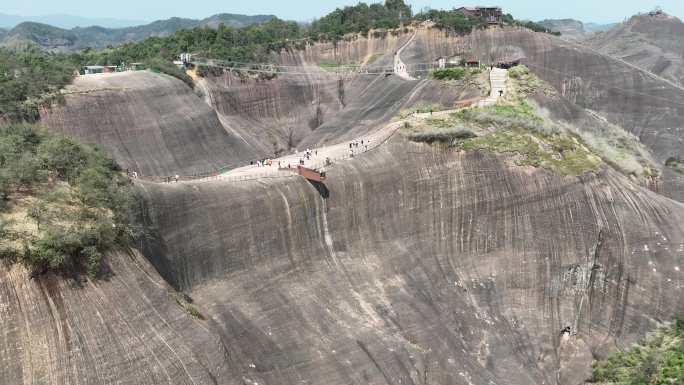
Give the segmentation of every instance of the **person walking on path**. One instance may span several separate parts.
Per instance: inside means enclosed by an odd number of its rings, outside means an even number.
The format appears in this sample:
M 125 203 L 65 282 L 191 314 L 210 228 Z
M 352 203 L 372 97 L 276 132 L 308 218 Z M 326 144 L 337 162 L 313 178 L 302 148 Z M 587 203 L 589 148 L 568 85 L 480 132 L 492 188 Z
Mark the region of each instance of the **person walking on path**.
M 174 177 L 175 183 L 178 183 L 179 179 L 179 175 L 177 173 Z

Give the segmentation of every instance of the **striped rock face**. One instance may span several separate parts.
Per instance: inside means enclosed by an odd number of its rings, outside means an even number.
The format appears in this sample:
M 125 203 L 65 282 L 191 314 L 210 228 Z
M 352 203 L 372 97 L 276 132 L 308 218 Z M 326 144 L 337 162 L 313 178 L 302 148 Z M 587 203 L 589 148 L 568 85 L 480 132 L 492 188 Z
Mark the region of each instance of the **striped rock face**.
M 381 75 L 323 82 L 320 67 L 307 78 L 243 79 L 227 74 L 203 79 L 194 92 L 175 79 L 144 73 L 78 79 L 64 105 L 45 113 L 44 124 L 50 129 L 104 145 L 123 164 L 149 175 L 190 173 L 205 167 L 266 157 L 293 134 L 300 152 L 372 138 L 373 148 L 327 166 L 324 183 L 311 182 L 295 175 L 160 183 L 137 180 L 149 236 L 132 249 L 108 255 L 109 276 L 97 282 L 80 281 L 54 274 L 31 280 L 23 266 L 0 264 L 0 384 L 447 384 L 581 384 L 590 376 L 592 359 L 629 345 L 684 310 L 684 241 L 682 193 L 677 173 L 664 169 L 664 158 L 682 155 L 677 131 L 682 119 L 678 108 L 661 100 L 681 100 L 682 89 L 598 53 L 549 36 L 521 30 L 494 29 L 459 38 L 428 28 L 406 34 L 308 47 L 306 51 L 282 53 L 275 59 L 279 64 L 308 66 L 337 55 L 344 64 L 376 57 L 379 66 L 392 66 L 396 50 L 414 80 Z M 382 131 L 400 111 L 427 102 L 453 106 L 454 101 L 481 96 L 479 90 L 428 80 L 409 70 L 462 51 L 466 47 L 483 63 L 523 55 L 531 71 L 555 88 L 557 97 L 531 96 L 548 118 L 598 135 L 606 123 L 638 136 L 665 172 L 661 186 L 653 191 L 609 167 L 576 177 L 554 175 L 544 169 L 518 165 L 516 154 L 467 151 L 410 142 Z

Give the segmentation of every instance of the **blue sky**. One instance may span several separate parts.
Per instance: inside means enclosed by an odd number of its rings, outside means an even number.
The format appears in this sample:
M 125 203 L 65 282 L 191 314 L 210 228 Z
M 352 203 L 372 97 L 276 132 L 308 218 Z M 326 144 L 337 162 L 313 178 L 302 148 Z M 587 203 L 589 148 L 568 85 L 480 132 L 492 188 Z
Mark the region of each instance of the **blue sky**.
M 105 17 L 148 21 L 175 16 L 194 18 L 201 18 L 218 13 L 265 14 L 274 14 L 282 18 L 303 21 L 322 15 L 340 6 L 357 4 L 357 0 L 217 0 L 203 0 L 199 2 L 189 2 L 185 0 L 118 0 L 111 2 L 98 2 L 90 0 L 33 0 L 15 1 L 5 0 L 0 5 L 0 13 L 33 16 L 49 14 L 67 14 L 90 17 Z M 489 1 L 408 0 L 415 11 L 427 6 L 434 8 L 450 8 L 463 5 L 485 5 L 496 4 L 501 6 L 518 18 L 537 20 L 545 18 L 573 18 L 585 21 L 602 23 L 620 21 L 640 11 L 645 12 L 659 5 L 669 13 L 684 19 L 684 0 L 493 0 Z

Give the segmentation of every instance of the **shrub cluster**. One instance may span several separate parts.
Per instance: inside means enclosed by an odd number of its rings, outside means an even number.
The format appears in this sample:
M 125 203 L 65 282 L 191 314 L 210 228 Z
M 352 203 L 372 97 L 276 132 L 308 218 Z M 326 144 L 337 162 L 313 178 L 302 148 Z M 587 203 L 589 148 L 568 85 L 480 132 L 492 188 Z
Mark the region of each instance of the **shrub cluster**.
M 19 121 L 34 122 L 39 119 L 39 109 L 42 105 L 47 104 L 53 100 L 45 97 L 54 93 L 72 81 L 77 65 L 70 56 L 45 53 L 34 47 L 26 47 L 12 50 L 0 48 L 0 121 Z
M 455 127 L 445 128 L 412 133 L 408 135 L 408 139 L 417 142 L 422 142 L 430 144 L 435 143 L 451 144 L 459 140 L 474 138 L 476 135 L 471 131 L 463 128 Z
M 133 194 L 130 182 L 115 163 L 100 150 L 79 144 L 68 138 L 49 135 L 27 125 L 0 125 L 0 234 L 0 256 L 24 263 L 36 272 L 50 269 L 76 272 L 86 269 L 91 276 L 96 277 L 100 271 L 103 253 L 123 245 L 135 236 L 132 221 Z
M 483 28 L 487 26 L 487 23 L 483 20 L 467 18 L 463 13 L 452 10 L 439 10 L 429 9 L 431 10 L 426 10 L 416 15 L 415 19 L 421 21 L 429 20 L 435 23 L 436 27 L 442 29 L 462 34 L 471 32 L 474 28 Z
M 411 8 L 402 0 L 386 0 L 384 4 L 380 3 L 371 4 L 361 3 L 355 6 L 350 6 L 338 9 L 320 19 L 313 22 L 310 27 L 308 33 L 309 37 L 314 40 L 322 39 L 327 40 L 340 40 L 345 34 L 354 33 L 366 33 L 371 29 L 386 28 L 384 29 L 398 28 L 402 21 L 410 21 L 412 16 Z
M 461 80 L 469 76 L 476 75 L 482 72 L 480 68 L 451 67 L 451 68 L 438 69 L 431 72 L 431 76 L 436 79 L 441 80 Z
M 160 58 L 150 58 L 145 63 L 150 70 L 154 72 L 158 72 L 166 74 L 176 78 L 182 81 L 192 88 L 194 85 L 193 79 L 182 69 L 177 66 L 171 62 Z
M 531 30 L 535 32 L 540 32 L 549 34 L 557 36 L 561 36 L 561 32 L 556 31 L 552 31 L 544 26 L 538 23 L 531 21 L 517 21 L 513 24 L 518 25 Z
M 523 100 L 517 103 L 505 105 L 499 104 L 484 108 L 471 108 L 461 110 L 454 114 L 457 118 L 483 126 L 494 126 L 499 129 L 512 129 L 519 128 L 539 132 L 546 132 L 552 129 L 545 125 L 543 119 L 536 114 L 533 107 Z
M 488 107 L 463 109 L 444 118 L 427 120 L 416 128 L 406 127 L 408 139 L 416 142 L 443 143 L 466 151 L 483 150 L 492 152 L 513 154 L 516 164 L 545 168 L 562 175 L 570 175 L 574 176 L 597 170 L 601 164 L 601 158 L 592 153 L 580 138 L 567 132 L 536 115 L 533 107 L 524 100 L 509 104 L 500 104 Z
M 671 326 L 661 329 L 645 340 L 626 351 L 616 353 L 604 360 L 596 362 L 593 366 L 593 372 L 592 383 L 598 383 L 628 385 L 640 385 L 644 384 L 665 385 L 680 384 L 684 383 L 684 317 L 680 317 Z
M 517 79 L 521 79 L 530 74 L 529 69 L 527 66 L 523 65 L 518 65 L 513 67 L 508 70 L 508 75 L 512 78 Z
M 459 80 L 464 78 L 466 74 L 466 69 L 462 67 L 456 67 L 452 68 L 440 69 L 432 71 L 432 77 L 439 80 Z

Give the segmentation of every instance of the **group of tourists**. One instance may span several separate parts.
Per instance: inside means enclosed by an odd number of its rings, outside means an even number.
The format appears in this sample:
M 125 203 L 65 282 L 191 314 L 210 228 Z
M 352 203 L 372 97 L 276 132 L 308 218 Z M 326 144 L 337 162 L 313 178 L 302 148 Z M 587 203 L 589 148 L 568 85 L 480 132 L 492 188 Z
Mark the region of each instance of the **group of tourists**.
M 288 162 L 284 163 L 284 161 L 267 158 L 255 161 L 250 161 L 250 166 L 265 167 L 270 167 L 277 166 L 278 169 L 293 169 L 293 164 Z M 349 153 L 350 157 L 354 157 L 355 153 L 363 152 L 368 150 L 370 145 L 370 139 L 361 139 L 349 142 Z M 301 154 L 295 149 L 295 155 L 299 156 L 298 163 L 299 165 L 304 166 L 307 161 L 311 160 L 313 156 L 318 156 L 318 150 L 308 148 Z M 163 178 L 164 183 L 178 183 L 181 177 L 177 174 L 173 176 L 168 176 Z M 130 178 L 138 178 L 138 173 L 134 171 L 129 171 L 128 174 Z M 325 165 L 328 166 L 332 165 L 331 157 L 325 156 Z
M 304 152 L 302 156 L 302 157 L 299 158 L 299 163 L 300 165 L 304 165 L 306 160 L 307 161 L 310 160 L 312 156 L 316 155 L 317 156 L 318 155 L 318 151 L 316 150 L 312 150 L 309 148 L 307 148 Z
M 273 165 L 273 161 L 274 160 L 266 158 L 268 159 L 258 160 L 256 162 L 252 161 L 250 161 L 250 165 L 252 165 L 256 164 L 257 167 L 265 167 L 269 166 L 269 167 Z
M 354 157 L 355 152 L 358 152 L 354 150 L 362 147 L 363 151 L 367 151 L 369 147 L 370 143 L 369 139 L 366 140 L 362 139 L 359 141 L 353 141 L 349 143 L 349 155 L 350 157 Z
M 172 183 L 170 182 L 178 183 L 180 179 L 180 177 L 177 173 L 176 175 L 172 176 L 165 177 L 164 180 L 165 183 Z

